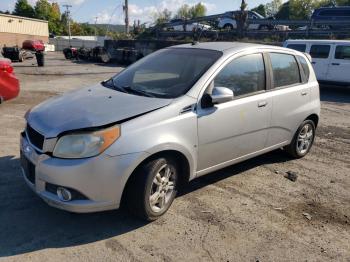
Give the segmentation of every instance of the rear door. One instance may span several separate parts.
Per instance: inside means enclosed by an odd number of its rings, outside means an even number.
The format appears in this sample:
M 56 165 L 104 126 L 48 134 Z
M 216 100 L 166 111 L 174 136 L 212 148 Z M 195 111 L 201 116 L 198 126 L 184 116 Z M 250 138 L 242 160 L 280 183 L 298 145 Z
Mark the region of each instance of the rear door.
M 272 83 L 272 88 L 270 92 L 272 99 L 272 107 L 271 124 L 269 131 L 267 143 L 267 147 L 282 146 L 288 143 L 293 136 L 296 129 L 305 117 L 306 104 L 310 101 L 310 88 L 308 84 L 309 72 L 308 63 L 304 57 L 295 56 L 291 54 L 273 52 L 269 54 L 271 63 Z
M 312 64 L 316 74 L 317 79 L 320 80 L 326 81 L 327 79 L 328 68 L 330 63 L 330 56 L 332 44 L 311 44 L 310 50 L 309 53 L 311 55 L 312 59 Z
M 337 82 L 350 83 L 350 44 L 337 44 L 335 45 L 334 46 L 334 51 L 331 56 L 328 74 L 327 80 Z

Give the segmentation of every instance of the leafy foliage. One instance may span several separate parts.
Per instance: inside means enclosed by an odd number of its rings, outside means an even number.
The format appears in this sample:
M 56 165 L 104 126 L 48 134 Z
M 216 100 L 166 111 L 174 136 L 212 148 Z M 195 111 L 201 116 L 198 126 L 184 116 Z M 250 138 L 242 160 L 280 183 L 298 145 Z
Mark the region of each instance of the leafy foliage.
M 32 18 L 36 17 L 35 16 L 35 12 L 33 8 L 28 2 L 27 0 L 18 0 L 15 5 L 15 6 L 13 14 L 15 15 L 27 17 Z
M 251 9 L 251 11 L 254 11 L 265 17 L 266 17 L 266 10 L 265 5 L 261 4 L 260 5 L 256 7 Z
M 204 16 L 206 15 L 207 9 L 202 3 L 199 3 L 193 6 L 190 6 L 187 4 L 182 5 L 177 12 L 176 17 L 177 18 L 187 19 L 191 19 Z

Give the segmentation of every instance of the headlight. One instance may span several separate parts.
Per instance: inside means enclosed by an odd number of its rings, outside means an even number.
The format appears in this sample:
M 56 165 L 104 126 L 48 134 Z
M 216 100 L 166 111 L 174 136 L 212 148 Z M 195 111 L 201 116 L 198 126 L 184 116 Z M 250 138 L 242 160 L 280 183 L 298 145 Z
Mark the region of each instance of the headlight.
M 84 132 L 71 134 L 61 137 L 58 141 L 53 152 L 53 156 L 63 158 L 83 158 L 92 157 L 100 154 L 104 151 L 113 143 L 120 137 L 120 126 L 115 126 L 110 128 L 99 131 L 91 132 Z

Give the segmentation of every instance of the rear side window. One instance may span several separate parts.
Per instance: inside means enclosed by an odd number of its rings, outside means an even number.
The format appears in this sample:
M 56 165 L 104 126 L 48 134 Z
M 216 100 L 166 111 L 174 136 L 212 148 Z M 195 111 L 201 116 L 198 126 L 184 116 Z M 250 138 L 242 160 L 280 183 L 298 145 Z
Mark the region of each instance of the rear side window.
M 306 44 L 290 44 L 286 46 L 288 47 L 286 48 L 289 48 L 297 51 L 304 52 L 306 51 Z
M 304 72 L 305 78 L 305 82 L 309 82 L 308 81 L 310 74 L 310 72 L 308 64 L 305 58 L 300 56 L 297 57 L 299 62 L 301 66 L 301 70 Z
M 336 48 L 335 55 L 335 59 L 339 59 L 350 60 L 350 46 L 344 46 L 338 45 Z
M 270 53 L 270 56 L 273 73 L 274 86 L 275 88 L 280 87 L 287 86 L 299 83 L 301 82 L 299 68 L 296 60 L 294 56 L 293 55 L 278 53 Z
M 264 63 L 263 59 L 262 54 L 252 54 L 237 58 L 224 67 L 220 72 L 214 79 L 214 85 L 217 87 L 225 87 L 229 88 L 233 91 L 235 96 L 239 96 L 260 91 L 265 89 L 265 72 Z
M 310 54 L 312 58 L 319 58 L 323 59 L 328 58 L 330 50 L 330 45 L 312 45 L 310 50 Z

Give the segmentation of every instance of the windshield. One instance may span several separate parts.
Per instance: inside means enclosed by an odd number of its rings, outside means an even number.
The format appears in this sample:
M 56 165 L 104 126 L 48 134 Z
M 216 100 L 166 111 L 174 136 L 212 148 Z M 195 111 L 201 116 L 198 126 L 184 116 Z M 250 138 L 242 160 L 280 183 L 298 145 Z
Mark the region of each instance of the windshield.
M 104 86 L 120 91 L 137 95 L 164 98 L 175 98 L 184 95 L 222 54 L 220 51 L 189 48 L 171 48 L 158 51 L 142 59 L 129 67 L 108 81 L 104 83 Z

